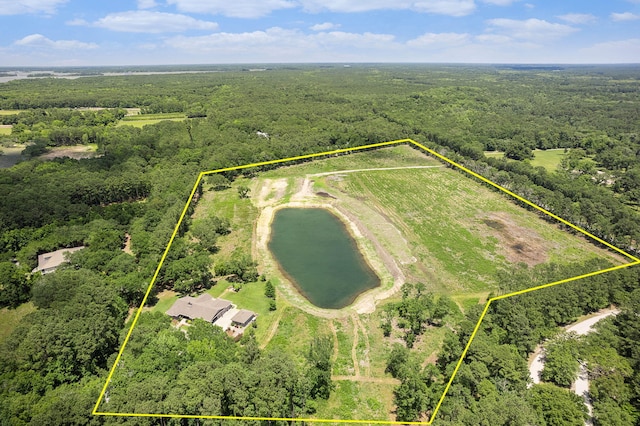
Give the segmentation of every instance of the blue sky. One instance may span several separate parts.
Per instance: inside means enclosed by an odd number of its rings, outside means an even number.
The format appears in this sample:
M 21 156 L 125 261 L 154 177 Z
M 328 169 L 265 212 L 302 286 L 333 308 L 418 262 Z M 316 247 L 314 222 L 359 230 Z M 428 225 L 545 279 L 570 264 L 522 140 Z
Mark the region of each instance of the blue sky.
M 108 0 L 0 0 L 0 66 L 49 66 L 316 62 L 451 62 L 474 63 L 640 63 L 640 0 Z

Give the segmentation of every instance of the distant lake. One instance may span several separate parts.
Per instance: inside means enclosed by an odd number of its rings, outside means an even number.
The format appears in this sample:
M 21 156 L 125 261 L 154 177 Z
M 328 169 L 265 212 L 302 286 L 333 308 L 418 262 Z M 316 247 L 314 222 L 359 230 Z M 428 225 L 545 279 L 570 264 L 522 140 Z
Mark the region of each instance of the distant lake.
M 276 211 L 271 227 L 271 239 L 267 245 L 279 264 L 281 270 L 293 283 L 305 298 L 318 307 L 329 309 L 340 309 L 352 303 L 359 294 L 380 285 L 380 280 L 366 262 L 357 245 L 342 221 L 328 210 L 320 208 L 285 208 Z

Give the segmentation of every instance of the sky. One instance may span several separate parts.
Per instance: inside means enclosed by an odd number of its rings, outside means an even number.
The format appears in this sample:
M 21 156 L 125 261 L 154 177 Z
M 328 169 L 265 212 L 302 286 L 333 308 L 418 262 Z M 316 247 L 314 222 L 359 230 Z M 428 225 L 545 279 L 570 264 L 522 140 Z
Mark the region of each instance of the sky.
M 452 63 L 640 63 L 640 0 L 107 0 L 0 0 L 0 66 L 70 66 L 190 64 L 277 63 L 323 62 L 328 63 L 384 62 Z

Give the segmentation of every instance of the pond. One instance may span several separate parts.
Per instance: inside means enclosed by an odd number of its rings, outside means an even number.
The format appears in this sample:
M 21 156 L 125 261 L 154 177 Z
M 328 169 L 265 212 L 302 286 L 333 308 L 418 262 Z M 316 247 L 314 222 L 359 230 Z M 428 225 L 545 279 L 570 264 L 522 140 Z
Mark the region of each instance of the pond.
M 327 309 L 340 309 L 352 303 L 359 294 L 380 285 L 380 280 L 365 260 L 343 222 L 328 210 L 320 208 L 284 208 L 276 211 L 271 227 L 271 237 L 268 246 L 279 265 L 281 271 L 295 286 L 303 296 L 316 306 Z

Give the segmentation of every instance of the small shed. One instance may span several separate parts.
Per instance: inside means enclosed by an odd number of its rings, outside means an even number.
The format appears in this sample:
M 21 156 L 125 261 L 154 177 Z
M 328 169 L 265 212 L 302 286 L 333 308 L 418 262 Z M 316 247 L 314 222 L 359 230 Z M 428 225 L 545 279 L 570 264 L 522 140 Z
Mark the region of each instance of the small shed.
M 256 316 L 254 312 L 247 310 L 241 308 L 232 318 L 232 324 L 237 327 L 241 327 L 243 328 L 249 325 L 251 322 L 255 320 Z

